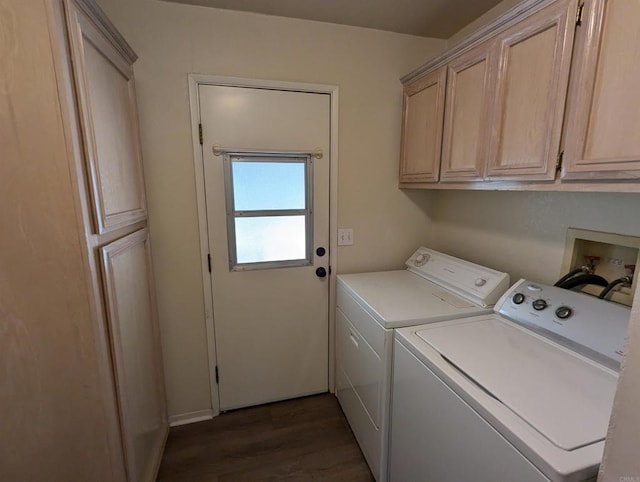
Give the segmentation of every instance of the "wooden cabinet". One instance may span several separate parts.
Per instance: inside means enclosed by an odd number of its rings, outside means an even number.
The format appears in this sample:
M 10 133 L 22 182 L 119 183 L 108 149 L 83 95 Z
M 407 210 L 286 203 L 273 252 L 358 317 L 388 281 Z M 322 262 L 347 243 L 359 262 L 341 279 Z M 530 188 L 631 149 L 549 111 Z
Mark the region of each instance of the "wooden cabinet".
M 4 374 L 0 389 L 0 406 L 6 415 L 0 422 L 0 480 L 40 481 L 49 480 L 112 482 L 151 482 L 155 479 L 168 429 L 144 192 L 132 68 L 135 54 L 92 0 L 6 0 L 1 3 L 0 92 L 9 108 L 0 110 L 0 142 L 3 150 L 0 225 L 4 226 L 0 242 L 0 363 Z
M 570 65 L 577 0 L 561 0 L 554 3 L 508 29 L 498 37 L 499 63 L 492 129 L 487 175 L 487 179 L 538 180 L 553 180 L 556 172 L 556 160 L 559 154 L 562 123 Z
M 93 281 L 100 296 L 110 349 L 112 369 L 111 376 L 115 391 L 123 456 L 128 481 L 151 481 L 155 479 L 168 429 L 161 350 L 155 301 L 149 237 L 145 226 L 147 216 L 134 84 L 133 65 L 137 57 L 131 48 L 95 4 L 90 0 L 62 0 L 67 30 L 71 85 L 76 101 L 78 138 L 83 141 L 78 172 L 82 179 L 79 197 L 85 209 L 84 226 L 91 257 L 101 257 L 101 266 L 93 265 Z
M 166 411 L 161 357 L 157 348 L 160 342 L 156 319 L 149 237 L 146 229 L 142 229 L 115 241 L 101 248 L 110 337 L 114 362 L 115 379 L 122 422 L 122 436 L 130 481 L 153 481 L 156 475 L 158 456 L 162 450 L 166 434 Z
M 82 143 L 78 174 L 81 178 L 79 198 L 85 210 L 83 222 L 91 257 L 100 257 L 101 265 L 92 265 L 92 280 L 100 297 L 98 301 L 103 311 L 110 350 L 112 371 L 110 375 L 115 390 L 123 457 L 128 481 L 154 481 L 168 430 L 163 372 L 149 240 L 146 224 L 147 216 L 134 84 L 133 65 L 137 56 L 92 0 L 63 0 L 70 62 L 70 89 L 75 95 L 76 103 L 78 138 Z
M 554 181 L 560 146 L 563 116 L 570 68 L 578 0 L 536 2 L 537 8 L 512 14 L 512 18 L 499 22 L 500 28 L 489 32 L 472 42 L 458 54 L 446 54 L 418 73 L 409 77 L 405 90 L 403 126 L 403 150 L 401 156 L 401 183 L 421 183 L 438 181 L 438 164 L 441 168 L 439 180 L 447 186 L 466 181 Z M 444 68 L 447 72 L 442 137 L 438 138 L 439 97 L 436 93 L 445 79 Z
M 441 67 L 405 86 L 403 97 L 403 116 L 401 142 L 400 182 L 436 182 L 439 176 L 445 93 L 446 67 Z
M 566 139 L 562 177 L 569 180 L 591 180 L 640 179 L 640 37 L 637 22 L 640 12 L 640 1 L 618 1 L 592 0 L 585 3 L 582 25 L 577 35 L 569 105 L 566 124 Z
M 640 83 L 640 35 L 634 21 L 640 13 L 640 4 L 633 2 L 594 0 L 526 0 L 459 45 L 404 77 L 405 92 L 400 187 L 461 189 L 639 191 L 640 169 L 640 99 L 637 87 Z M 437 137 L 435 79 L 443 79 L 442 68 L 447 68 L 442 141 Z M 439 180 L 437 153 L 441 146 Z M 421 96 L 427 86 L 433 90 Z
M 488 155 L 490 126 L 491 122 L 490 116 L 494 90 L 493 74 L 495 70 L 494 61 L 494 47 L 495 43 L 492 39 L 455 58 L 447 66 L 447 80 L 440 181 L 480 181 L 484 176 L 486 159 Z
M 67 12 L 72 59 L 81 115 L 82 131 L 85 150 L 93 210 L 97 232 L 101 234 L 146 218 L 146 209 L 134 87 L 133 66 L 137 56 L 115 30 L 111 29 L 110 34 L 117 42 L 110 41 L 91 18 L 75 4 L 70 1 Z

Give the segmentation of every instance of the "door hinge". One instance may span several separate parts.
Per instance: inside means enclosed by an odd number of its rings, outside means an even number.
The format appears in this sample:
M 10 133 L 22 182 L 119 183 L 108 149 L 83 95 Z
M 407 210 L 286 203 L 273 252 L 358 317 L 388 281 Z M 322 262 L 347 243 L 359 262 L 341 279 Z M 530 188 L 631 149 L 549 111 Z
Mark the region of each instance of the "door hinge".
M 562 168 L 564 151 L 561 151 L 558 155 L 557 159 L 556 168 L 556 172 L 560 172 Z
M 200 145 L 203 145 L 203 131 L 202 124 L 199 124 L 199 141 Z
M 219 384 L 219 373 L 218 366 L 216 366 L 215 369 L 215 378 L 216 384 Z
M 576 25 L 581 27 L 582 23 L 584 7 L 585 4 L 584 3 L 580 3 L 578 6 L 577 12 L 576 15 Z
M 209 254 L 207 254 L 207 260 L 208 270 L 211 274 L 212 271 L 211 262 L 211 255 Z

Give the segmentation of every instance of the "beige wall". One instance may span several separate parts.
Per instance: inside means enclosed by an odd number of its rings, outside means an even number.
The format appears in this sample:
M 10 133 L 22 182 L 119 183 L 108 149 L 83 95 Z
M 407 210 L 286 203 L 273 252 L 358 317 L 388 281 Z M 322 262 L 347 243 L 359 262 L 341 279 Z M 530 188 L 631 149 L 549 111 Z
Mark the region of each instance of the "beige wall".
M 355 229 L 355 246 L 339 248 L 337 272 L 399 267 L 416 245 L 429 241 L 428 194 L 399 191 L 396 186 L 401 108 L 401 87 L 398 78 L 441 50 L 446 42 L 359 28 L 166 3 L 154 0 L 100 0 L 104 9 L 141 57 L 135 66 L 155 268 L 170 415 L 176 415 L 210 408 L 205 325 L 190 126 L 187 73 L 197 73 L 339 85 L 340 91 L 338 225 Z
M 513 282 L 522 277 L 546 283 L 553 283 L 560 277 L 566 233 L 568 227 L 640 236 L 640 194 L 508 192 L 476 191 L 441 191 L 436 194 L 433 203 L 432 228 L 435 234 L 435 248 L 510 273 Z

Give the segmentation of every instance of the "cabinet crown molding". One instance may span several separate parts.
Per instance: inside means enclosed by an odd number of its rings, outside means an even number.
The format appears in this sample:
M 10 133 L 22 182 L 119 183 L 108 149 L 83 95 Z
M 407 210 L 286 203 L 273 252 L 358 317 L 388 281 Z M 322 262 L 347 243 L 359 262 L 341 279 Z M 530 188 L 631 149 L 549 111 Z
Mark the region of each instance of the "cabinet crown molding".
M 498 34 L 530 15 L 555 2 L 557 0 L 524 0 L 519 3 L 508 10 L 491 22 L 480 28 L 440 54 L 404 76 L 400 79 L 403 84 L 407 84 L 429 71 L 445 64 L 450 61 L 453 57 L 463 53 L 471 49 L 482 42 Z
M 138 56 L 122 35 L 118 31 L 114 25 L 94 0 L 63 0 L 65 5 L 66 10 L 68 10 L 69 4 L 73 4 L 91 19 L 102 34 L 110 40 L 114 48 L 132 64 L 137 60 Z

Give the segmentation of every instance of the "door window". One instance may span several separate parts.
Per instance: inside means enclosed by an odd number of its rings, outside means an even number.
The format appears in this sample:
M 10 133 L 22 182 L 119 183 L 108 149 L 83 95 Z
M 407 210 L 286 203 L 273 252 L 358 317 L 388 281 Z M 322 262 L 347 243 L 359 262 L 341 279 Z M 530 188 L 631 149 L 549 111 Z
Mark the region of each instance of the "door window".
M 224 160 L 229 256 L 230 270 L 235 271 L 311 265 L 312 261 L 313 222 L 312 217 L 312 161 L 309 155 L 281 153 L 227 153 Z

